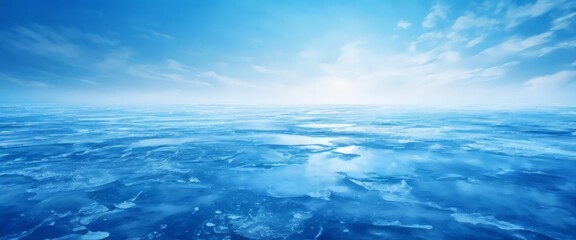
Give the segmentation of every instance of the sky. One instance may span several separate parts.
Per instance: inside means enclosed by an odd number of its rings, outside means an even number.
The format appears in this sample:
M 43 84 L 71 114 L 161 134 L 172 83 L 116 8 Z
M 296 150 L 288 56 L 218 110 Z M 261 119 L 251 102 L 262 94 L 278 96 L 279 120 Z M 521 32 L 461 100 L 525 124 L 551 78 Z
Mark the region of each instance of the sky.
M 316 1 L 197 0 L 143 1 L 130 0 L 120 1 L 68 1 L 0 0 L 0 103 L 115 104 L 315 104 L 452 105 L 576 106 L 576 0 L 481 1 L 392 1 L 369 0 L 347 1 L 332 0 Z

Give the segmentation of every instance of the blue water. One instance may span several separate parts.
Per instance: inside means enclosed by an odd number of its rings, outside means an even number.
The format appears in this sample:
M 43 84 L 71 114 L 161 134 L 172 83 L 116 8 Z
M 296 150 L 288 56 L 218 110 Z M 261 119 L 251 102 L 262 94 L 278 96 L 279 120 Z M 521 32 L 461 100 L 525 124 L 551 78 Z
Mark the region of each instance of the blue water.
M 384 239 L 575 239 L 576 225 L 576 109 L 560 108 L 513 110 L 464 109 L 454 110 L 414 108 L 407 109 L 370 106 L 262 107 L 238 106 L 183 106 L 163 108 L 33 107 L 5 106 L 0 108 L 0 239 Z

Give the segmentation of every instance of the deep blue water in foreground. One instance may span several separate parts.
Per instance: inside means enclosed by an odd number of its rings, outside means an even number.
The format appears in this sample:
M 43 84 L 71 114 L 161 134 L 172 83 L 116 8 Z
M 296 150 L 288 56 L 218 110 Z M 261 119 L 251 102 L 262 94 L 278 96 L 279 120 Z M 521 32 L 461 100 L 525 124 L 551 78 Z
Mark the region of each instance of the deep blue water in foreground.
M 441 110 L 386 108 L 370 106 L 357 107 L 265 107 L 231 106 L 186 106 L 153 109 L 4 106 L 0 111 L 0 239 L 400 239 L 576 239 L 576 109 L 489 110 L 483 109 Z

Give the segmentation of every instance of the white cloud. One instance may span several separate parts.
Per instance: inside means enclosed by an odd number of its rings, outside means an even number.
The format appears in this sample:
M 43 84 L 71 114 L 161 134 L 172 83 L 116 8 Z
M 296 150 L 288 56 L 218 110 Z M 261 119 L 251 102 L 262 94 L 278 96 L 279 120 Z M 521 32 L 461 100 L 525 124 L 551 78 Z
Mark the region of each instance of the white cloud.
M 302 58 L 308 59 L 317 58 L 318 56 L 318 52 L 315 50 L 310 48 L 305 50 L 304 50 L 298 53 L 298 55 Z
M 251 67 L 256 71 L 263 74 L 269 74 L 278 73 L 275 71 L 262 66 L 258 65 L 252 65 Z
M 533 90 L 544 91 L 553 90 L 566 87 L 566 85 L 576 82 L 576 71 L 560 71 L 553 74 L 542 76 L 536 77 L 531 79 L 524 82 L 524 86 L 529 89 Z M 571 87 L 574 88 L 574 86 Z
M 99 35 L 91 33 L 81 33 L 83 38 L 94 43 L 102 45 L 112 45 L 110 46 L 118 45 L 119 43 L 117 40 L 109 38 Z
M 446 14 L 447 8 L 441 4 L 437 4 L 432 7 L 430 11 L 425 18 L 422 23 L 423 28 L 432 28 L 436 25 L 436 21 L 446 19 Z
M 417 39 L 409 43 L 409 45 L 408 50 L 412 51 L 416 51 L 417 49 L 417 45 L 421 43 L 432 41 L 437 41 L 446 37 L 446 33 L 445 35 L 443 32 L 427 32 L 423 34 L 422 34 L 416 38 Z
M 361 41 L 354 41 L 346 44 L 341 48 L 341 55 L 339 56 L 337 60 L 339 63 L 352 64 L 361 64 L 364 59 L 362 56 L 366 52 L 365 48 L 362 47 L 365 43 Z
M 397 27 L 400 28 L 405 29 L 411 26 L 412 24 L 413 23 L 403 20 L 401 20 L 397 22 Z
M 141 28 L 136 28 L 145 34 L 141 35 L 141 37 L 152 39 L 152 38 L 165 39 L 170 40 L 175 38 L 172 35 L 165 33 L 160 32 L 152 29 L 139 27 Z
M 481 69 L 477 72 L 477 76 L 481 79 L 498 79 L 504 76 L 509 68 L 517 65 L 519 63 L 514 61 L 515 62 L 510 62 L 506 63 L 496 66 L 489 67 L 487 68 Z
M 37 88 L 43 87 L 47 87 L 52 86 L 44 82 L 40 81 L 26 80 L 10 76 L 6 75 L 7 74 L 0 73 L 0 80 L 4 80 L 10 82 L 23 86 L 30 87 L 39 87 Z
M 458 31 L 470 28 L 490 28 L 499 24 L 499 21 L 495 19 L 492 19 L 484 17 L 479 17 L 471 13 L 468 13 L 468 14 L 461 16 L 457 18 L 452 27 L 453 29 Z
M 211 71 L 208 71 L 204 72 L 197 72 L 202 76 L 207 77 L 213 79 L 217 81 L 225 86 L 243 87 L 248 88 L 255 88 L 255 86 L 242 80 L 227 76 L 221 74 L 216 72 Z
M 92 85 L 101 85 L 101 83 L 99 82 L 94 81 L 85 79 L 79 79 L 79 81 Z
M 558 50 L 572 48 L 576 48 L 576 40 L 571 40 L 567 41 L 559 42 L 551 46 L 544 47 L 536 50 L 533 52 L 529 53 L 529 55 L 534 55 L 540 57 L 546 55 L 550 53 Z
M 483 41 L 484 41 L 485 37 L 486 36 L 481 36 L 477 37 L 469 41 L 468 42 L 465 47 L 468 48 L 472 47 L 477 45 Z
M 79 47 L 71 42 L 67 37 L 57 32 L 50 28 L 38 25 L 36 25 L 29 27 L 17 27 L 12 34 L 9 35 L 10 37 L 4 40 L 14 47 L 25 50 L 31 53 L 43 56 L 56 58 L 61 57 L 75 57 L 79 55 Z
M 524 82 L 522 92 L 526 101 L 532 101 L 541 104 L 543 103 L 555 105 L 565 105 L 570 102 L 573 105 L 576 100 L 576 82 L 576 71 L 571 71 L 563 70 L 552 74 L 536 77 Z
M 424 39 L 433 38 L 437 35 L 442 39 L 432 49 L 425 51 L 389 52 L 378 51 L 370 42 L 352 41 L 342 45 L 337 55 L 330 61 L 306 61 L 306 66 L 318 70 L 317 74 L 309 74 L 308 70 L 297 64 L 287 65 L 282 69 L 274 71 L 260 65 L 247 65 L 257 72 L 266 73 L 279 71 L 291 73 L 275 81 L 243 81 L 251 76 L 237 77 L 227 75 L 224 71 L 200 70 L 177 61 L 169 59 L 159 64 L 128 66 L 131 75 L 144 79 L 160 81 L 179 90 L 169 91 L 164 88 L 156 93 L 143 91 L 125 94 L 145 101 L 175 103 L 257 103 L 280 104 L 284 103 L 297 104 L 349 104 L 353 103 L 392 104 L 456 105 L 471 104 L 529 104 L 542 101 L 538 98 L 531 99 L 530 96 L 542 96 L 542 93 L 535 94 L 533 89 L 542 88 L 544 80 L 531 80 L 531 82 L 508 84 L 500 81 L 518 62 L 499 63 L 477 62 L 466 57 L 466 51 L 460 52 L 458 47 L 462 47 L 469 42 L 451 42 L 447 36 L 454 34 L 428 34 Z M 191 88 L 186 85 L 174 85 L 171 83 L 190 83 Z M 122 94 L 116 95 L 127 101 L 136 101 L 128 99 Z M 458 39 L 455 35 L 449 38 Z M 562 84 L 570 83 L 563 80 Z
M 460 60 L 460 55 L 458 52 L 454 51 L 448 51 L 441 53 L 437 58 L 441 61 L 452 63 L 456 62 Z
M 551 40 L 552 32 L 545 32 L 540 34 L 529 37 L 524 39 L 525 38 L 516 37 L 508 40 L 496 46 L 486 49 L 479 54 L 483 55 L 500 56 L 518 53 L 527 49 L 547 43 Z
M 143 79 L 161 81 L 165 81 L 185 83 L 197 86 L 207 86 L 211 85 L 209 82 L 199 79 L 199 73 L 193 68 L 180 63 L 174 60 L 168 59 L 164 63 L 160 64 L 152 64 L 136 65 L 127 67 L 127 73 L 135 77 Z
M 495 92 L 504 90 L 489 87 L 496 81 L 501 79 L 516 62 L 497 65 L 463 62 L 463 54 L 443 43 L 428 51 L 418 51 L 399 53 L 381 53 L 373 51 L 368 43 L 357 41 L 352 41 L 344 45 L 340 50 L 340 55 L 336 57 L 333 63 L 325 63 L 320 65 L 323 72 L 320 76 L 312 78 L 308 77 L 306 82 L 286 86 L 284 91 L 279 91 L 288 95 L 278 94 L 290 102 L 303 103 L 374 103 L 393 104 L 397 103 L 410 104 L 449 104 L 490 103 L 498 103 L 499 98 L 487 97 Z M 429 34 L 425 39 L 436 34 Z
M 120 59 L 110 58 L 115 54 L 119 52 L 123 49 L 117 40 L 93 33 L 81 31 L 73 28 L 57 27 L 51 27 L 35 24 L 25 26 L 20 26 L 3 33 L 0 42 L 16 49 L 20 50 L 45 58 L 57 61 L 75 67 L 89 65 L 94 65 L 98 68 L 114 65 L 112 61 Z M 102 58 L 102 55 L 108 55 L 99 63 L 95 63 L 93 59 Z
M 118 69 L 124 67 L 129 59 L 133 54 L 132 50 L 126 49 L 122 49 L 120 50 L 108 53 L 103 60 L 97 63 L 96 62 L 96 67 L 101 70 L 109 70 Z
M 572 12 L 572 13 L 566 15 L 555 19 L 552 23 L 552 27 L 551 29 L 552 31 L 559 30 L 567 28 L 574 22 L 574 18 L 576 18 L 576 12 Z
M 106 46 L 112 46 L 119 45 L 119 41 L 113 38 L 88 32 L 81 31 L 77 29 L 65 27 L 57 28 L 54 27 L 50 28 L 43 26 L 42 27 L 50 29 L 55 32 L 61 35 L 70 40 L 83 41 L 99 45 Z
M 537 0 L 533 3 L 529 3 L 521 6 L 513 6 L 509 7 L 506 13 L 505 18 L 507 23 L 506 28 L 510 29 L 517 26 L 526 20 L 532 18 L 540 16 L 546 13 L 564 3 L 563 1 L 553 0 Z

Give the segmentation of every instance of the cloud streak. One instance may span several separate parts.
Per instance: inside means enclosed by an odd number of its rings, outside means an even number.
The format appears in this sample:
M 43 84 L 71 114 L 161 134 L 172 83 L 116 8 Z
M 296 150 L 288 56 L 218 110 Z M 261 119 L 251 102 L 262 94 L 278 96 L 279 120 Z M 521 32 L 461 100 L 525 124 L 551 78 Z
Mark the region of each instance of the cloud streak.
M 397 22 L 397 27 L 400 28 L 404 29 L 408 28 L 413 24 L 410 22 L 405 20 L 401 20 Z
M 422 27 L 425 28 L 432 28 L 436 26 L 437 21 L 447 19 L 446 15 L 447 7 L 443 5 L 439 4 L 435 4 L 431 9 L 429 13 L 427 14 L 422 23 Z

